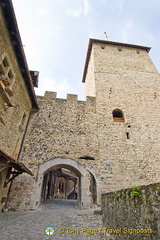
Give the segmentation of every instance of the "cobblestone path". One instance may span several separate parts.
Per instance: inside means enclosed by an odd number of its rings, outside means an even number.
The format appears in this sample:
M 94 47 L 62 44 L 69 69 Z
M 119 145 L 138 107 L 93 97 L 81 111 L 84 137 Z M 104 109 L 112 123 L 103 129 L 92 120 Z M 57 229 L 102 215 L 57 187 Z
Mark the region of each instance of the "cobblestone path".
M 102 226 L 102 215 L 93 215 L 93 209 L 85 210 L 79 210 L 76 204 L 76 201 L 72 200 L 48 200 L 47 203 L 43 204 L 38 210 L 34 211 L 15 212 L 11 212 L 0 214 L 0 239 L 7 240 L 93 240 L 115 240 L 101 230 Z M 47 236 L 44 231 L 47 226 L 53 226 L 55 231 L 52 236 Z M 97 232 L 93 234 L 92 229 Z

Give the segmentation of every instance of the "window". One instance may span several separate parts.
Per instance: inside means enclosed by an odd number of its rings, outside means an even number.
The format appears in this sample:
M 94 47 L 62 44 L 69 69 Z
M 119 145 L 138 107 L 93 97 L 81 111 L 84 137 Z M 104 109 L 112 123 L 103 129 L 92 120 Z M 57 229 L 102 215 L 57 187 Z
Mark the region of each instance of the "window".
M 13 72 L 11 68 L 11 65 L 8 58 L 6 54 L 4 52 L 0 58 L 0 88 L 5 98 L 7 97 L 9 98 L 13 96 L 14 96 L 14 94 L 12 90 L 12 87 L 14 83 L 14 76 Z
M 26 118 L 26 114 L 24 112 L 21 123 L 24 127 L 24 125 Z
M 126 135 L 127 139 L 131 139 L 130 138 L 129 132 L 126 132 Z
M 118 109 L 115 109 L 112 113 L 114 122 L 124 122 L 124 116 L 122 111 Z
M 120 45 L 118 48 L 118 51 L 122 51 L 122 47 Z
M 21 123 L 19 126 L 19 129 L 22 133 L 24 131 L 25 127 L 26 117 L 27 117 L 25 113 L 24 113 L 22 118 Z

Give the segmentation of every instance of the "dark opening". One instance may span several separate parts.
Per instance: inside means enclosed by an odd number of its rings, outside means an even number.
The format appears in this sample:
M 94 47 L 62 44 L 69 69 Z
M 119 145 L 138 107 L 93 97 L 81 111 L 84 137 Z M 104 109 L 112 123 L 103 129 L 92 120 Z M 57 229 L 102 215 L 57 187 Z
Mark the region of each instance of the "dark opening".
M 127 139 L 130 139 L 129 132 L 126 132 L 126 135 Z
M 91 178 L 90 183 L 90 192 L 91 190 L 93 204 L 97 204 L 97 188 L 96 181 L 92 173 L 90 173 Z
M 115 109 L 112 114 L 113 114 L 113 118 L 115 122 L 124 122 L 124 118 L 123 113 L 121 110 L 117 109 Z
M 60 168 L 54 169 L 45 174 L 43 182 L 42 195 L 41 201 L 44 202 L 45 202 L 46 199 L 73 199 L 71 200 L 77 199 L 77 197 L 79 194 L 79 175 L 75 172 L 69 169 L 63 168 L 64 167 Z
M 78 158 L 80 159 L 91 160 L 95 160 L 95 158 L 87 155 L 85 155 Z
M 6 57 L 5 57 L 3 61 L 3 63 L 4 67 L 8 67 L 9 65 L 9 64 Z

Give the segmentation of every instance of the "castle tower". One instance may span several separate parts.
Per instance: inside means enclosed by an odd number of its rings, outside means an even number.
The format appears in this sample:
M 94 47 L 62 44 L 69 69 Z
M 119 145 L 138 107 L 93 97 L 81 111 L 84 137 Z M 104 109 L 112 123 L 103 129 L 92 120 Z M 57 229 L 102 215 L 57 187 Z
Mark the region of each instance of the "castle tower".
M 141 46 L 93 39 L 90 39 L 88 49 L 83 78 L 83 82 L 85 82 L 85 96 L 96 96 L 97 131 L 99 142 L 99 148 L 102 188 L 108 191 L 125 187 L 130 187 L 134 185 L 140 185 L 158 181 L 160 178 L 160 170 L 158 166 L 159 156 L 159 150 L 160 122 L 159 124 L 160 112 L 159 110 L 160 100 L 159 92 L 160 88 L 160 77 L 148 54 L 150 48 Z
M 101 193 L 111 192 L 125 188 L 152 183 L 160 181 L 159 155 L 160 117 L 159 104 L 160 106 L 159 93 L 159 83 L 160 77 L 158 72 L 154 66 L 148 55 L 150 48 L 140 46 L 90 39 L 84 72 L 83 80 L 86 86 L 86 101 L 78 101 L 76 95 L 68 94 L 66 99 L 58 99 L 55 92 L 46 92 L 44 97 L 38 97 L 40 110 L 31 115 L 23 145 L 21 152 L 20 159 L 32 172 L 36 176 L 33 181 L 29 175 L 22 178 L 17 178 L 12 187 L 12 206 L 21 209 L 28 207 L 30 209 L 35 209 L 48 197 L 70 197 L 70 191 L 66 190 L 72 186 L 71 190 L 78 186 L 78 205 L 82 208 L 87 208 L 96 204 L 100 205 L 101 201 Z M 64 184 L 63 191 L 60 183 L 62 178 Z M 20 200 L 20 205 L 16 205 Z

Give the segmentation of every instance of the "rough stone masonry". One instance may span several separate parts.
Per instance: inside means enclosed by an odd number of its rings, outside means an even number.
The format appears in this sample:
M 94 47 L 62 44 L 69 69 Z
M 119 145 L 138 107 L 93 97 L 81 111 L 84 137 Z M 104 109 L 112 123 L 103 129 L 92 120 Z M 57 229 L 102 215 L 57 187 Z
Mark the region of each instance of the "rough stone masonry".
M 86 101 L 78 101 L 76 95 L 68 94 L 67 99 L 60 99 L 56 97 L 56 93 L 50 92 L 46 92 L 44 97 L 38 97 L 40 109 L 37 113 L 32 113 L 21 153 L 20 159 L 35 175 L 34 179 L 30 176 L 24 174 L 16 179 L 13 184 L 11 197 L 12 201 L 12 208 L 19 209 L 36 209 L 39 205 L 42 198 L 41 193 L 44 185 L 43 181 L 46 174 L 53 169 L 65 168 L 74 171 L 79 177 L 79 206 L 82 208 L 92 207 L 93 203 L 100 205 L 101 193 L 111 192 L 136 185 L 140 185 L 158 182 L 160 178 L 159 158 L 160 114 L 159 108 L 160 104 L 160 76 L 148 54 L 150 48 L 141 46 L 93 39 L 90 39 L 88 49 L 85 65 L 83 80 L 85 83 L 85 91 Z M 93 196 L 97 198 L 93 202 Z

